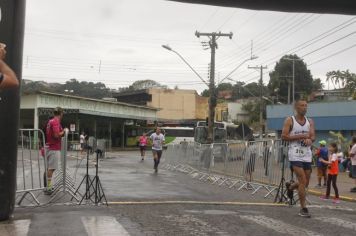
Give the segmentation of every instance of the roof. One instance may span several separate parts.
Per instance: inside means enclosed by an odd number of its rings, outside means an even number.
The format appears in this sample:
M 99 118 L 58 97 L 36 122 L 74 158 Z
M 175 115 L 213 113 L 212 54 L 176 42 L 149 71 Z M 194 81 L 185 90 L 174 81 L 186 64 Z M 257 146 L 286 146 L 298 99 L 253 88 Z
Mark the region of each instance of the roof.
M 99 99 L 89 98 L 85 97 L 77 96 L 72 95 L 55 93 L 43 91 L 36 91 L 38 92 L 30 93 L 26 93 L 23 95 L 37 94 L 41 94 L 57 96 L 71 98 L 85 100 L 89 101 L 105 103 L 109 104 L 113 104 L 126 106 L 130 107 L 146 109 L 157 111 L 159 110 L 159 109 L 147 106 L 136 105 L 122 102 L 110 101 Z
M 354 15 L 356 12 L 355 1 L 351 0 L 286 0 L 226 0 L 169 0 L 173 1 L 190 3 L 210 5 L 230 7 L 251 9 L 254 10 L 270 10 L 274 11 L 295 12 L 320 13 L 343 14 Z

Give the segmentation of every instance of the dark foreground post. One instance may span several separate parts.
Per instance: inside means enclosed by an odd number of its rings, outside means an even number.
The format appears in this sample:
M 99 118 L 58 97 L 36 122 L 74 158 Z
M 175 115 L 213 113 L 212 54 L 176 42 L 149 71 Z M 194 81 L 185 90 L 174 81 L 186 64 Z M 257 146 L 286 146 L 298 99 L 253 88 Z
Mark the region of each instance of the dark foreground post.
M 9 219 L 13 211 L 15 198 L 16 184 L 17 152 L 18 120 L 19 122 L 20 88 L 12 89 L 0 91 L 0 177 L 0 221 Z M 1 15 L 0 28 L 0 42 L 6 44 L 6 49 L 7 53 L 6 58 L 6 62 L 15 72 L 18 78 L 21 79 L 22 65 L 22 58 L 24 33 L 25 7 L 26 0 L 0 0 Z

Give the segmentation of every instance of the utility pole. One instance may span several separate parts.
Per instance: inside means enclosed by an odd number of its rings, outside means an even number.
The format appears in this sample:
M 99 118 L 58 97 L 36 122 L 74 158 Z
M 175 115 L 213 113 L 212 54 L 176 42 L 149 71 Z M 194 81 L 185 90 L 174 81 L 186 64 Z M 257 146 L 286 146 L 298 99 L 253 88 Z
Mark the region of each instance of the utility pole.
M 217 32 L 209 33 L 201 33 L 197 31 L 196 30 L 195 34 L 198 38 L 201 36 L 206 36 L 210 38 L 209 45 L 211 49 L 211 54 L 210 73 L 209 90 L 210 94 L 209 101 L 209 106 L 208 127 L 208 142 L 211 143 L 213 142 L 214 118 L 215 120 L 215 110 L 217 102 L 215 84 L 215 50 L 217 49 L 217 45 L 216 40 L 220 37 L 229 37 L 231 40 L 233 35 L 232 32 L 228 33 L 220 33 L 222 32 L 216 33 Z
M 295 54 L 293 57 L 293 58 L 288 57 L 282 58 L 283 60 L 292 61 L 292 102 L 294 105 L 295 99 L 295 61 L 303 61 L 303 59 L 299 59 Z
M 260 71 L 260 82 L 259 80 L 260 88 L 260 128 L 261 126 L 260 134 L 261 140 L 263 137 L 264 126 L 263 121 L 263 109 L 264 105 L 263 98 L 263 70 L 268 68 L 266 67 L 268 66 L 262 66 L 263 65 L 259 66 L 251 67 L 249 65 L 248 69 L 259 69 Z

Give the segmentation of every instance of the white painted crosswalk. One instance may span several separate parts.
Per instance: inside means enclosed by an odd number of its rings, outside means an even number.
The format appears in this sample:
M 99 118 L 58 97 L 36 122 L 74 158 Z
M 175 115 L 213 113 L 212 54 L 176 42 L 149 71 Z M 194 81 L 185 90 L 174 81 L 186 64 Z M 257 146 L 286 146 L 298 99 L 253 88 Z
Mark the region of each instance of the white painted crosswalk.
M 125 229 L 116 219 L 116 218 L 109 216 L 87 216 L 85 217 L 81 217 L 82 222 L 88 235 L 89 236 L 99 236 L 103 235 L 108 236 L 128 236 L 130 235 Z
M 356 231 L 356 224 L 355 222 L 351 222 L 346 220 L 333 217 L 318 217 L 314 219 L 316 219 L 328 224 L 332 224 L 333 225 L 338 226 L 349 229 Z M 356 235 L 356 232 L 355 233 Z
M 31 221 L 27 219 L 23 220 L 16 220 L 11 222 L 1 223 L 0 224 L 0 235 L 3 236 L 27 236 L 28 234 L 29 228 Z
M 308 230 L 289 224 L 282 222 L 284 221 L 274 219 L 272 218 L 261 215 L 241 215 L 240 218 L 250 221 L 259 225 L 283 234 L 295 236 L 303 235 L 314 236 L 318 236 L 322 234 Z
M 261 229 L 272 230 L 280 234 L 293 236 L 306 235 L 310 236 L 329 235 L 327 228 L 332 228 L 339 229 L 352 235 L 356 235 L 356 222 L 347 219 L 347 215 L 340 218 L 334 217 L 312 217 L 311 220 L 315 222 L 321 222 L 317 224 L 308 223 L 306 226 L 293 224 L 282 218 L 278 219 L 260 214 L 255 214 L 247 213 L 238 214 L 232 211 L 225 217 L 237 217 L 246 222 L 245 226 L 255 228 L 255 230 Z M 209 220 L 207 221 L 200 217 L 201 214 L 206 215 L 197 211 L 185 211 L 189 214 L 177 215 L 168 215 L 164 216 L 165 220 L 161 223 L 170 224 L 174 224 L 184 232 L 196 232 L 196 235 L 232 235 L 219 225 L 212 224 Z M 76 218 L 83 226 L 80 235 L 97 236 L 129 236 L 130 234 L 125 227 L 125 222 L 123 226 L 115 216 L 83 216 Z M 36 227 L 31 231 L 31 219 L 13 220 L 14 221 L 0 223 L 0 236 L 11 236 L 46 235 L 35 231 L 40 229 Z M 323 225 L 327 226 L 324 231 L 320 231 L 320 227 L 312 227 L 315 225 Z M 225 211 L 213 211 L 213 216 L 220 212 L 225 213 Z M 142 229 L 136 229 L 144 233 L 144 224 Z M 52 229 L 58 232 L 61 236 L 59 229 Z M 75 226 L 78 221 L 72 222 Z M 64 227 L 71 227 L 69 224 Z M 34 219 L 41 220 L 39 217 Z

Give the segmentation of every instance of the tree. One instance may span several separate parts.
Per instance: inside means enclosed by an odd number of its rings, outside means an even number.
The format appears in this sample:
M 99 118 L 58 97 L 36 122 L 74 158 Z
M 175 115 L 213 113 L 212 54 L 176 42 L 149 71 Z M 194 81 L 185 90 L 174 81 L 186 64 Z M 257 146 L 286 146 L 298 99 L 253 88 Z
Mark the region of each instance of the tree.
M 132 85 L 129 86 L 129 90 L 138 90 L 152 88 L 158 87 L 161 88 L 167 88 L 167 86 L 165 85 L 163 85 L 153 80 L 137 80 L 139 81 L 135 81 Z
M 315 91 L 322 90 L 324 86 L 323 85 L 320 79 L 318 78 L 316 79 L 314 79 L 313 82 L 313 91 Z
M 274 70 L 270 74 L 270 80 L 268 86 L 271 93 L 276 96 L 285 101 L 288 101 L 288 87 L 290 90 L 290 98 L 292 98 L 292 88 L 293 62 L 285 59 L 297 59 L 294 61 L 295 65 L 295 93 L 295 97 L 306 95 L 308 95 L 312 92 L 313 86 L 313 79 L 310 70 L 307 69 L 307 65 L 296 55 L 284 55 L 276 64 Z
M 336 84 L 341 88 L 347 89 L 351 94 L 355 95 L 356 85 L 356 74 L 354 73 L 350 73 L 349 70 L 343 71 L 338 71 L 340 70 L 336 71 L 333 71 L 329 72 L 326 74 L 327 78 L 326 80 L 329 82 L 330 80 L 333 84 L 335 89 L 336 89 Z

